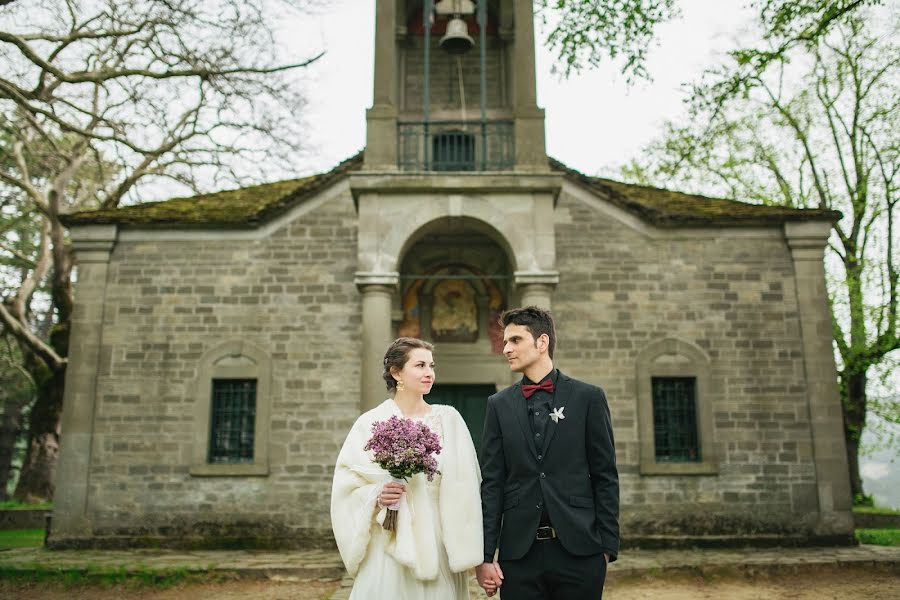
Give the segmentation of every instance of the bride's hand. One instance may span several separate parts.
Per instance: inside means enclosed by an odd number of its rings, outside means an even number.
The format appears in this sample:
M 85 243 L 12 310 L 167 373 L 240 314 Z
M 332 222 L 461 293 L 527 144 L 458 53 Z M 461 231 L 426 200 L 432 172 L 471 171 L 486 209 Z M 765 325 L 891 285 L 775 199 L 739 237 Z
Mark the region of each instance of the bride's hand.
M 488 597 L 493 597 L 502 585 L 503 579 L 503 574 L 498 563 L 486 563 L 476 566 L 476 577 L 479 584 L 484 590 Z
M 393 482 L 387 482 L 384 486 L 377 498 L 377 502 L 379 506 L 391 506 L 397 503 L 405 492 L 406 488 L 404 484 Z

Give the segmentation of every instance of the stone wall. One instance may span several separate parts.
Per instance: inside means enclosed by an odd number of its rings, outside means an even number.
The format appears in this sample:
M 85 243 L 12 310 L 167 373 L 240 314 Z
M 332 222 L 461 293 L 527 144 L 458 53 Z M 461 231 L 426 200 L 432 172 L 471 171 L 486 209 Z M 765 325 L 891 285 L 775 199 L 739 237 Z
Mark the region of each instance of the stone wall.
M 451 55 L 438 47 L 439 36 L 432 36 L 430 78 L 430 109 L 432 118 L 461 119 L 460 72 L 462 77 L 467 119 L 474 120 L 479 119 L 480 101 L 480 55 L 477 47 L 462 55 Z M 413 36 L 402 47 L 401 56 L 403 66 L 400 90 L 400 103 L 401 111 L 421 114 L 424 100 L 424 38 Z M 509 79 L 506 73 L 506 46 L 495 38 L 488 38 L 486 53 L 486 79 L 489 83 L 486 89 L 486 106 L 490 109 L 508 108 L 510 96 L 507 89 Z
M 358 413 L 360 305 L 353 279 L 356 268 L 356 215 L 348 192 L 260 239 L 237 240 L 207 232 L 186 240 L 119 241 L 112 255 L 104 324 L 88 502 L 90 518 L 98 541 L 145 537 L 211 544 L 239 538 L 261 538 L 261 545 L 304 545 L 308 533 L 327 537 L 331 474 L 340 445 Z M 268 352 L 272 367 L 271 408 L 268 476 L 251 477 L 196 477 L 189 470 L 197 425 L 194 417 L 199 360 L 209 349 L 233 340 L 250 342 Z
M 566 372 L 602 386 L 608 394 L 615 432 L 621 487 L 623 538 L 663 535 L 809 534 L 818 512 L 800 328 L 790 252 L 779 231 L 722 229 L 665 232 L 651 229 L 595 201 L 562 194 L 556 212 L 557 259 L 561 277 L 553 299 L 559 334 L 557 364 Z M 638 355 L 653 342 L 673 338 L 697 348 L 709 357 L 711 388 L 701 392 L 699 402 L 711 404 L 712 447 L 718 464 L 715 474 L 679 475 L 642 475 L 636 372 Z
M 51 514 L 51 509 L 8 509 L 4 510 L 0 510 L 0 531 L 8 530 L 27 529 L 42 529 L 46 527 L 48 518 Z
M 551 220 L 552 200 L 545 192 L 485 198 L 477 194 L 400 196 L 361 197 L 359 217 L 345 182 L 273 222 L 245 232 L 122 231 L 111 255 L 103 319 L 85 513 L 90 539 L 57 537 L 56 545 L 132 545 L 136 543 L 217 546 L 302 546 L 330 542 L 329 500 L 333 465 L 342 441 L 360 410 L 362 306 L 354 275 L 374 268 L 359 262 L 361 255 L 400 257 L 400 250 L 422 225 L 457 213 L 491 224 L 509 245 L 517 264 L 559 268 L 559 282 L 551 299 L 560 337 L 555 363 L 565 372 L 606 388 L 613 416 L 621 482 L 623 541 L 627 544 L 669 536 L 750 536 L 800 540 L 812 537 L 820 512 L 801 331 L 791 254 L 780 228 L 662 230 L 650 227 L 581 188 L 565 183 Z M 196 469 L 197 448 L 205 441 L 204 402 L 197 388 L 211 350 L 240 342 L 258 348 L 271 368 L 264 470 L 255 473 L 223 475 Z M 705 362 L 699 402 L 709 421 L 700 427 L 705 461 L 693 473 L 676 475 L 648 467 L 644 375 L 637 376 L 648 350 L 659 346 Z M 517 233 L 539 223 L 547 231 L 527 239 Z

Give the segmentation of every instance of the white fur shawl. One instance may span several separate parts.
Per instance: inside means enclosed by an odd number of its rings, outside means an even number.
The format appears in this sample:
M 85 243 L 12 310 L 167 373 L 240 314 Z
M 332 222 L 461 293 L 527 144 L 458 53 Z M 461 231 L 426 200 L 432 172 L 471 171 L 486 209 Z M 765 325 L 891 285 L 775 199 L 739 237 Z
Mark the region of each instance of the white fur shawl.
M 364 557 L 371 538 L 372 527 L 380 527 L 387 510 L 377 510 L 376 498 L 384 484 L 392 479 L 387 472 L 372 461 L 372 453 L 362 450 L 371 435 L 371 426 L 375 422 L 402 415 L 392 399 L 388 400 L 359 417 L 346 438 L 337 460 L 332 488 L 331 509 L 332 527 L 341 556 L 349 574 L 355 576 Z M 439 410 L 443 430 L 442 451 L 438 458 L 441 474 L 438 508 L 444 545 L 452 572 L 462 572 L 483 562 L 483 539 L 480 494 L 480 471 L 471 438 L 464 421 L 457 411 L 451 407 L 435 405 L 431 410 Z M 411 569 L 418 579 L 433 580 L 438 574 L 438 549 L 426 479 L 423 474 L 417 474 L 407 482 L 407 492 L 401 501 L 396 531 L 386 551 L 396 560 Z

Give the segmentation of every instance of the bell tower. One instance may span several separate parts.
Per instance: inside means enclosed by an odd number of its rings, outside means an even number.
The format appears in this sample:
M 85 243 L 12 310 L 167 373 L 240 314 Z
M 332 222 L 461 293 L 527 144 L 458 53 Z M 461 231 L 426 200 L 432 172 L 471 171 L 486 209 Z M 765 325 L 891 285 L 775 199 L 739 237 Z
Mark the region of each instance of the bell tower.
M 473 409 L 470 422 L 475 432 L 485 396 L 478 390 L 509 385 L 511 374 L 499 354 L 496 321 L 502 308 L 535 304 L 550 308 L 556 283 L 554 209 L 562 177 L 550 170 L 545 148 L 544 113 L 536 104 L 533 7 L 530 0 L 376 0 L 374 101 L 367 113 L 367 141 L 361 170 L 350 173 L 350 188 L 358 212 L 356 285 L 361 295 L 361 410 L 372 408 L 385 399 L 381 360 L 386 346 L 398 336 L 411 335 L 436 342 L 445 399 Z
M 489 172 L 502 171 L 547 172 L 543 111 L 536 104 L 533 3 L 521 0 L 377 0 L 373 105 L 367 112 L 367 140 L 363 168 L 368 171 L 446 172 L 463 171 Z

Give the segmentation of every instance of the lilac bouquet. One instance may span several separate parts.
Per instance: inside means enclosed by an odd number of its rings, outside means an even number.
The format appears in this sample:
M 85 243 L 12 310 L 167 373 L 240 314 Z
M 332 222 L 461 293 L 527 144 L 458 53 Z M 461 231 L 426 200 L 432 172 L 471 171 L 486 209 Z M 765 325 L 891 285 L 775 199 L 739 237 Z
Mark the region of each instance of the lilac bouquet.
M 372 436 L 363 449 L 373 451 L 375 463 L 390 473 L 395 480 L 405 480 L 418 473 L 424 473 L 429 481 L 433 480 L 434 475 L 439 473 L 437 460 L 434 455 L 441 452 L 440 438 L 424 424 L 410 419 L 391 416 L 388 420 L 374 422 L 372 426 Z M 395 530 L 397 513 L 395 506 L 389 507 L 383 525 L 384 529 L 391 531 Z

